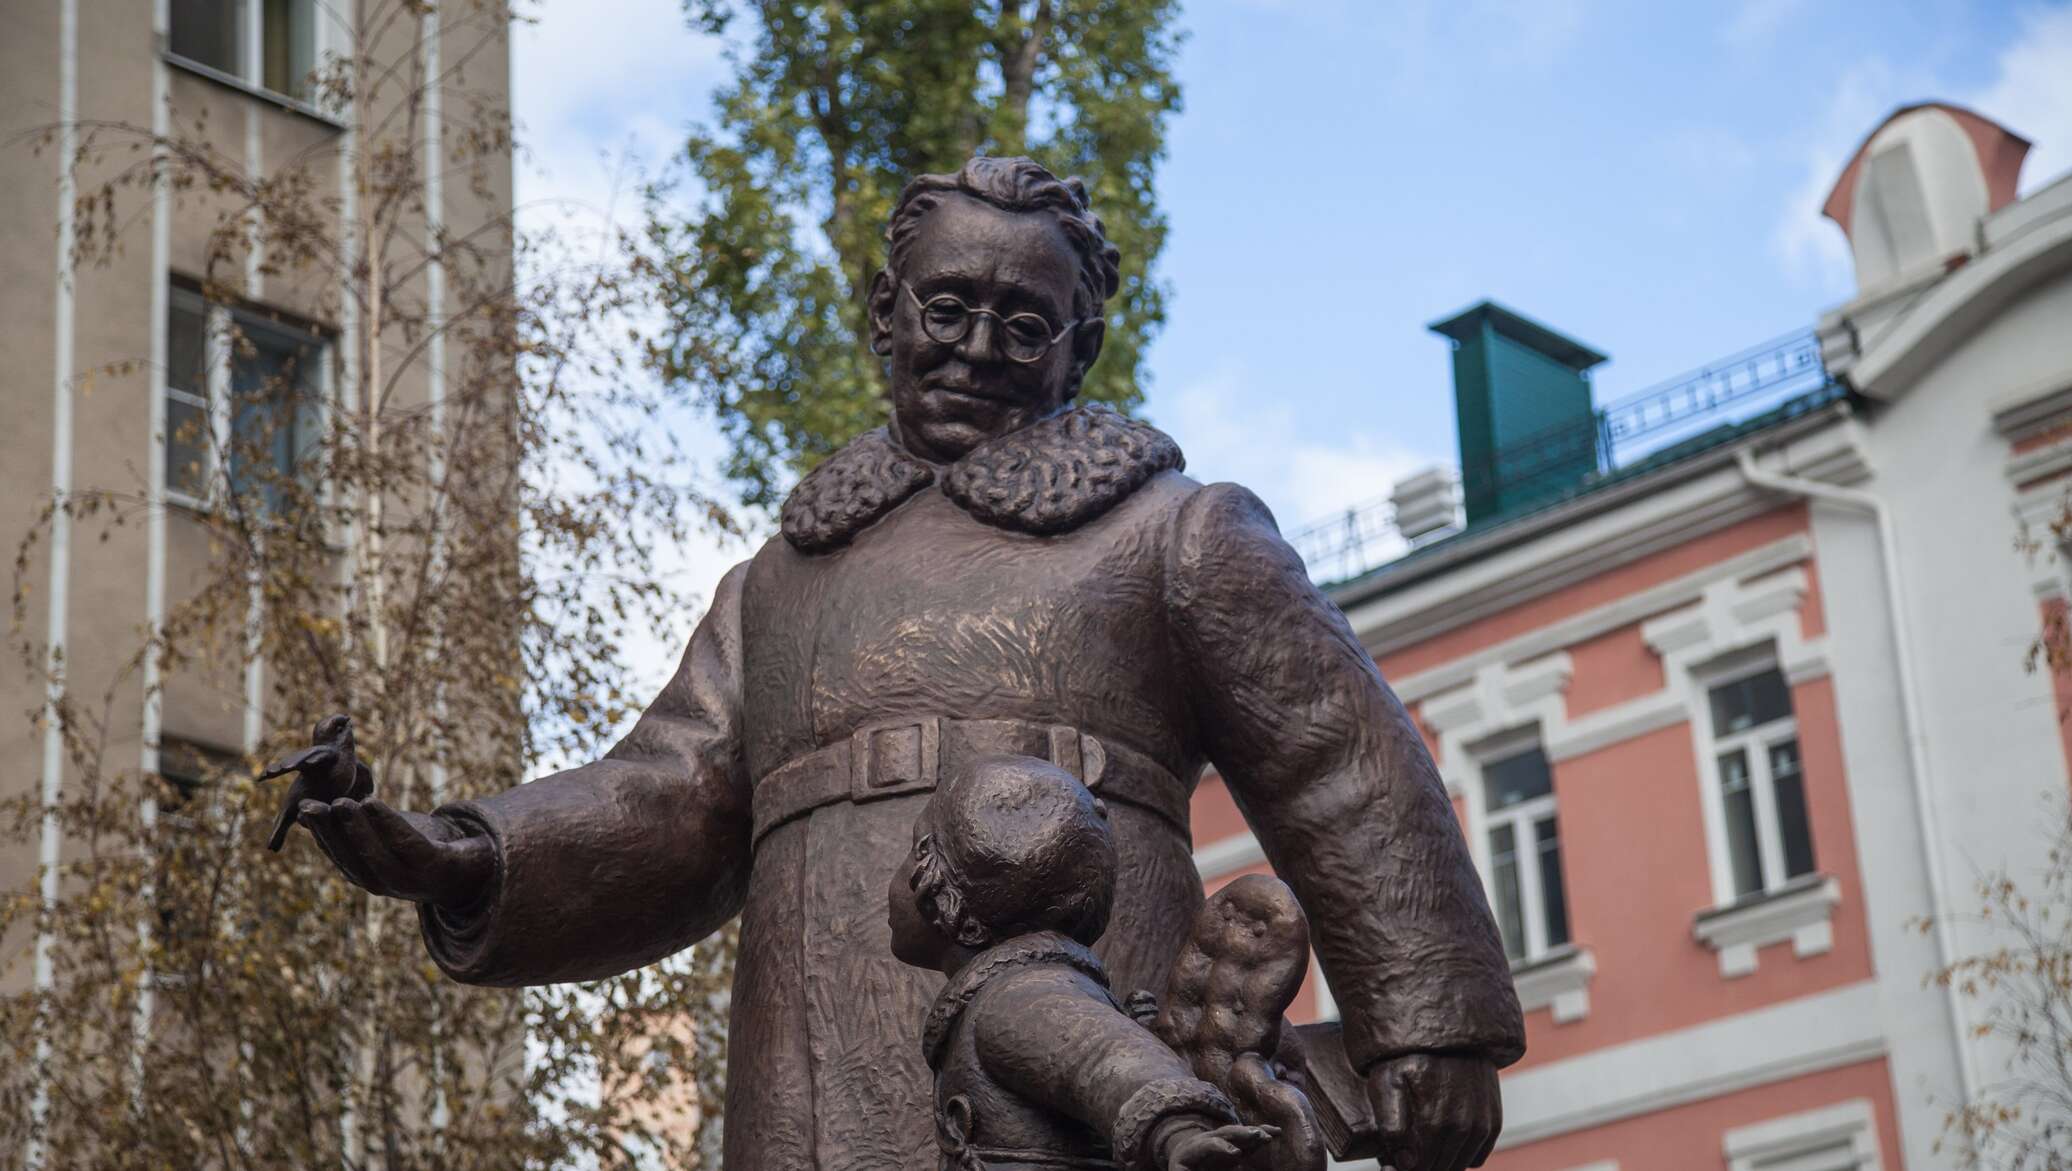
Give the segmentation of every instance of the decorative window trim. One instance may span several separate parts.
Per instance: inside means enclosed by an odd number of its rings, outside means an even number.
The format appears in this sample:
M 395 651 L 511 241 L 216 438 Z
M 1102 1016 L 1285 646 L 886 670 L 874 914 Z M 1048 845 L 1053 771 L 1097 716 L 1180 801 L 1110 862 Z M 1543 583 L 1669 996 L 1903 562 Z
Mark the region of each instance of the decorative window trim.
M 1827 953 L 1833 948 L 1832 915 L 1842 896 L 1836 878 L 1817 873 L 1791 880 L 1784 887 L 1699 913 L 1694 921 L 1693 934 L 1698 941 L 1718 953 L 1719 969 L 1723 978 L 1741 977 L 1757 971 L 1759 948 L 1790 939 L 1795 956 L 1802 959 Z
M 1707 691 L 1714 682 L 1772 660 L 1791 687 L 1829 674 L 1825 638 L 1804 638 L 1799 613 L 1811 584 L 1805 569 L 1797 567 L 1750 582 L 1725 581 L 1710 586 L 1697 604 L 1642 624 L 1642 639 L 1662 657 L 1668 688 L 1681 695 L 1694 749 L 1714 908 L 1724 908 L 1736 902 L 1723 808 L 1707 708 Z
M 2017 482 L 2015 499 L 2010 509 L 2020 530 L 2039 546 L 2034 554 L 2026 559 L 2032 589 L 2038 600 L 2072 600 L 2072 545 L 2055 539 L 2051 526 L 2072 504 L 2072 480 L 2060 477 L 2023 485 Z M 2072 440 L 2066 440 L 2031 455 L 2039 455 L 2057 452 L 2065 454 L 2068 466 L 2072 466 Z
M 1550 1007 L 1554 1024 L 1567 1024 L 1584 1019 L 1588 1015 L 1590 1004 L 1588 986 L 1596 970 L 1594 955 L 1589 949 L 1570 945 L 1563 945 L 1538 958 L 1512 965 L 1511 973 L 1522 1010 L 1528 1012 Z
M 1842 1103 L 1729 1130 L 1721 1137 L 1728 1171 L 1870 1171 L 1882 1171 L 1875 1112 L 1868 1099 L 1854 1099 Z M 1843 1161 L 1808 1163 L 1801 1161 L 1846 1143 L 1849 1150 Z
M 1513 966 L 1532 964 L 1571 945 L 1572 939 L 1549 942 L 1550 912 L 1543 883 L 1538 832 L 1541 823 L 1556 817 L 1558 808 L 1552 786 L 1552 762 L 1547 760 L 1536 727 L 1526 727 L 1502 734 L 1473 748 L 1473 759 L 1484 799 L 1482 843 L 1487 850 L 1490 836 L 1503 829 L 1511 836 L 1521 939 L 1516 941 L 1525 954 L 1512 960 Z M 1537 752 L 1548 768 L 1548 792 L 1492 812 L 1488 810 L 1485 766 Z M 1495 906 L 1502 906 L 1495 884 L 1495 869 L 1492 862 L 1485 885 Z M 1566 923 L 1566 902 L 1560 909 Z

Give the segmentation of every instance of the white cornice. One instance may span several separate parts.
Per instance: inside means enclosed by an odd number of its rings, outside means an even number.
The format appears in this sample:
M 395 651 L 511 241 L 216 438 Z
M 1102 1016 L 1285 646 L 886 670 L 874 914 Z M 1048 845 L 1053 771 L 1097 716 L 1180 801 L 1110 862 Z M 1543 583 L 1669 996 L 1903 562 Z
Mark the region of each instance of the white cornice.
M 1779 497 L 1749 484 L 1733 465 L 1731 447 L 1692 462 L 1693 473 L 1674 483 L 1650 476 L 1588 496 L 1572 511 L 1552 509 L 1545 519 L 1531 517 L 1531 530 L 1502 528 L 1479 541 L 1470 540 L 1442 561 L 1402 571 L 1408 576 L 1399 586 L 1386 581 L 1335 592 L 1357 634 L 1377 658 L 1406 647 L 1779 507 Z M 1798 474 L 1840 484 L 1861 482 L 1870 472 L 1858 422 L 1833 414 L 1819 414 L 1783 448 L 1782 463 Z M 1783 435 L 1771 432 L 1761 438 L 1775 446 Z
M 2072 369 L 2067 369 L 2038 380 L 2004 397 L 1992 413 L 1995 431 L 2011 443 L 2066 425 L 2068 415 L 2072 415 Z
M 2004 467 L 2006 478 L 2017 487 L 2026 487 L 2058 476 L 2072 467 L 2072 438 L 2052 443 L 2010 456 Z
M 1488 664 L 1524 661 L 1586 640 L 1698 599 L 1715 582 L 1758 576 L 1804 562 L 1814 554 L 1810 537 L 1804 534 L 1793 534 L 1581 613 L 1471 653 L 1443 665 L 1391 681 L 1399 697 L 1411 703 L 1439 691 L 1462 685 Z
M 1879 339 L 1866 345 L 1850 372 L 1851 384 L 1860 392 L 1878 398 L 1896 398 L 1907 390 L 1953 347 L 1975 334 L 1978 327 L 2035 284 L 2072 266 L 2072 200 L 2059 200 L 2048 216 L 2040 214 L 2017 232 L 2009 232 L 1923 294 Z
M 1833 1105 L 1730 1129 L 1721 1138 L 1728 1171 L 1769 1171 L 1806 1165 L 1802 1160 L 1816 1157 L 1819 1166 L 1831 1168 L 1844 1165 L 1833 1161 L 1836 1146 L 1847 1144 L 1850 1157 L 1846 1164 L 1853 1171 L 1879 1171 L 1882 1165 L 1876 1135 L 1876 1115 L 1870 1100 L 1858 1098 Z
M 1597 968 L 1594 955 L 1588 948 L 1566 948 L 1546 957 L 1513 967 L 1512 974 L 1517 995 L 1523 1011 L 1530 1012 L 1543 1007 L 1551 1008 L 1554 1024 L 1565 1024 L 1584 1019 L 1588 1014 L 1590 1005 L 1588 986 Z
M 1204 882 L 1216 879 L 1264 862 L 1266 858 L 1263 848 L 1254 834 L 1246 831 L 1215 841 L 1196 850 L 1192 857 L 1199 876 Z
M 1722 977 L 1733 978 L 1753 973 L 1756 969 L 1759 948 L 1790 939 L 1798 959 L 1823 954 L 1832 949 L 1831 917 L 1841 898 L 1839 882 L 1830 876 L 1698 915 L 1692 928 L 1695 938 L 1716 952 Z
M 1886 1045 L 1879 1018 L 1879 989 L 1868 981 L 1598 1050 L 1503 1076 L 1505 1127 L 1497 1147 L 1506 1149 L 1795 1077 L 1859 1063 L 1883 1055 Z

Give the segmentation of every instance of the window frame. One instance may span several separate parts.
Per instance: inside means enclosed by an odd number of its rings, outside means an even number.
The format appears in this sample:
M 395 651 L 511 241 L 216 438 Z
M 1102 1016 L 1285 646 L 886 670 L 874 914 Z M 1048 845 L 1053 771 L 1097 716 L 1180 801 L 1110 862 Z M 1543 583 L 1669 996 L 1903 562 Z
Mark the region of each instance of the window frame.
M 1567 882 L 1563 877 L 1563 918 L 1569 925 L 1568 938 L 1554 945 L 1548 942 L 1550 924 L 1539 862 L 1537 828 L 1541 821 L 1554 819 L 1557 850 L 1560 843 L 1557 798 L 1553 785 L 1553 764 L 1536 725 L 1488 738 L 1471 749 L 1477 784 L 1481 790 L 1481 836 L 1486 868 L 1483 879 L 1493 910 L 1498 904 L 1496 851 L 1491 839 L 1499 828 L 1510 828 L 1517 863 L 1520 921 L 1524 936 L 1521 955 L 1506 957 L 1514 968 L 1536 964 L 1574 946 L 1574 932 L 1565 897 Z M 1540 752 L 1548 770 L 1548 793 L 1499 809 L 1491 809 L 1488 799 L 1488 767 L 1536 750 Z
M 168 368 L 164 384 L 166 431 L 155 438 L 162 448 L 172 442 L 171 406 L 175 403 L 200 408 L 208 422 L 201 474 L 204 496 L 198 497 L 176 486 L 169 451 L 161 487 L 167 502 L 198 512 L 210 512 L 228 497 L 230 470 L 225 456 L 235 440 L 233 380 L 232 325 L 247 331 L 306 337 L 315 352 L 309 395 L 313 415 L 309 430 L 319 436 L 329 424 L 334 385 L 335 339 L 329 331 L 291 317 L 210 300 L 185 282 L 173 281 L 168 302 L 168 330 L 173 309 L 183 308 L 203 321 L 203 362 L 202 393 L 175 383 L 174 372 Z M 298 426 L 295 447 L 299 458 L 303 450 Z M 318 485 L 320 499 L 328 492 L 327 486 Z
M 1711 699 L 1713 690 L 1770 670 L 1782 671 L 1774 646 L 1767 644 L 1730 654 L 1694 670 L 1693 723 L 1699 750 L 1699 772 L 1703 791 L 1709 866 L 1716 908 L 1774 896 L 1819 871 L 1817 848 L 1813 849 L 1814 867 L 1804 875 L 1787 875 L 1782 823 L 1779 817 L 1771 752 L 1787 740 L 1797 745 L 1802 799 L 1809 798 L 1796 707 L 1788 676 L 1783 681 L 1792 703 L 1792 714 L 1722 735 L 1715 727 Z M 1747 763 L 1757 847 L 1757 887 L 1743 893 L 1735 881 L 1722 758 L 1740 751 Z M 1813 827 L 1809 812 L 1806 837 L 1812 845 Z
M 326 108 L 310 96 L 302 96 L 271 87 L 265 82 L 265 0 L 222 0 L 235 27 L 236 58 L 235 69 L 227 69 L 177 52 L 173 47 L 172 14 L 169 10 L 159 48 L 166 62 L 335 126 L 342 112 Z M 307 6 L 311 27 L 310 72 L 322 68 L 326 60 L 338 52 L 346 31 L 337 10 L 316 0 L 290 0 Z

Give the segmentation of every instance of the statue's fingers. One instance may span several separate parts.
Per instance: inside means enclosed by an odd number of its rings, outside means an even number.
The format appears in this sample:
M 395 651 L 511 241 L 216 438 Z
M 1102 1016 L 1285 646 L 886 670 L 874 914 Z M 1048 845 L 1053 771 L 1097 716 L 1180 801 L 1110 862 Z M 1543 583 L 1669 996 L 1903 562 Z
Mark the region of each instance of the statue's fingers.
M 1430 1162 L 1435 1171 L 1466 1171 L 1470 1156 L 1474 1153 L 1476 1136 L 1465 1133 L 1450 1121 L 1448 1125 L 1439 1133 L 1432 1147 Z
M 1413 1156 L 1407 1095 L 1401 1077 L 1387 1075 L 1375 1106 L 1377 1134 L 1385 1150 L 1395 1157 L 1391 1160 L 1399 1171 L 1423 1171 L 1421 1162 Z
M 1477 1168 L 1482 1167 L 1493 1152 L 1497 1136 L 1493 1134 L 1487 1134 L 1479 1144 L 1473 1158 L 1466 1165 L 1471 1168 Z
M 407 881 L 410 889 L 406 897 L 431 898 L 437 895 L 436 885 L 444 871 L 450 867 L 450 859 L 445 852 L 454 848 L 433 839 L 400 812 L 377 800 L 366 800 L 359 803 L 362 815 L 383 846 L 400 867 L 398 882 Z
M 1479 1156 L 1485 1141 L 1485 1127 L 1483 1095 L 1476 1093 L 1472 1085 L 1454 1085 L 1447 1091 L 1450 1099 L 1446 1113 L 1446 1128 L 1452 1148 L 1446 1164 L 1448 1171 L 1465 1171 L 1479 1162 Z
M 434 845 L 421 831 L 398 812 L 378 799 L 366 799 L 357 803 L 369 826 L 388 851 L 401 862 L 418 866 L 427 865 L 434 861 Z
M 342 831 L 329 803 L 311 799 L 302 801 L 298 808 L 298 820 L 309 830 L 319 847 L 348 880 L 363 888 L 380 894 L 375 880 Z
M 1482 1167 L 1493 1152 L 1502 1128 L 1502 1110 L 1500 1094 L 1490 1094 L 1482 1104 L 1478 1126 L 1481 1139 L 1474 1158 L 1469 1162 L 1469 1167 Z
M 366 885 L 371 892 L 396 897 L 410 897 L 411 893 L 400 886 L 411 874 L 410 869 L 399 861 L 372 825 L 364 808 L 360 803 L 350 799 L 342 799 L 332 803 L 332 816 L 349 845 L 364 863 L 366 872 L 377 881 Z

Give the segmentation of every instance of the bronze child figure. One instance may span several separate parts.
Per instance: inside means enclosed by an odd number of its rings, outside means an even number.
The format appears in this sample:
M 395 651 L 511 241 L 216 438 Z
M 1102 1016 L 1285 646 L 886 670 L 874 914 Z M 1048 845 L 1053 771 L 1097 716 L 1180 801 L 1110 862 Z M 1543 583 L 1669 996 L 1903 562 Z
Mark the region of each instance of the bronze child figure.
M 893 953 L 906 964 L 943 972 L 949 979 L 924 1021 L 923 1046 L 935 1079 L 935 1120 L 944 1171 L 1021 1171 L 1062 1167 L 1140 1171 L 1210 1171 L 1238 1167 L 1276 1135 L 1274 1128 L 1241 1125 L 1229 1100 L 1215 1086 L 1195 1078 L 1186 1061 L 1130 1016 L 1109 989 L 1105 970 L 1090 949 L 1108 925 L 1117 859 L 1105 805 L 1066 771 L 1036 758 L 992 755 L 958 770 L 933 793 L 915 827 L 914 849 L 892 877 L 888 913 Z

